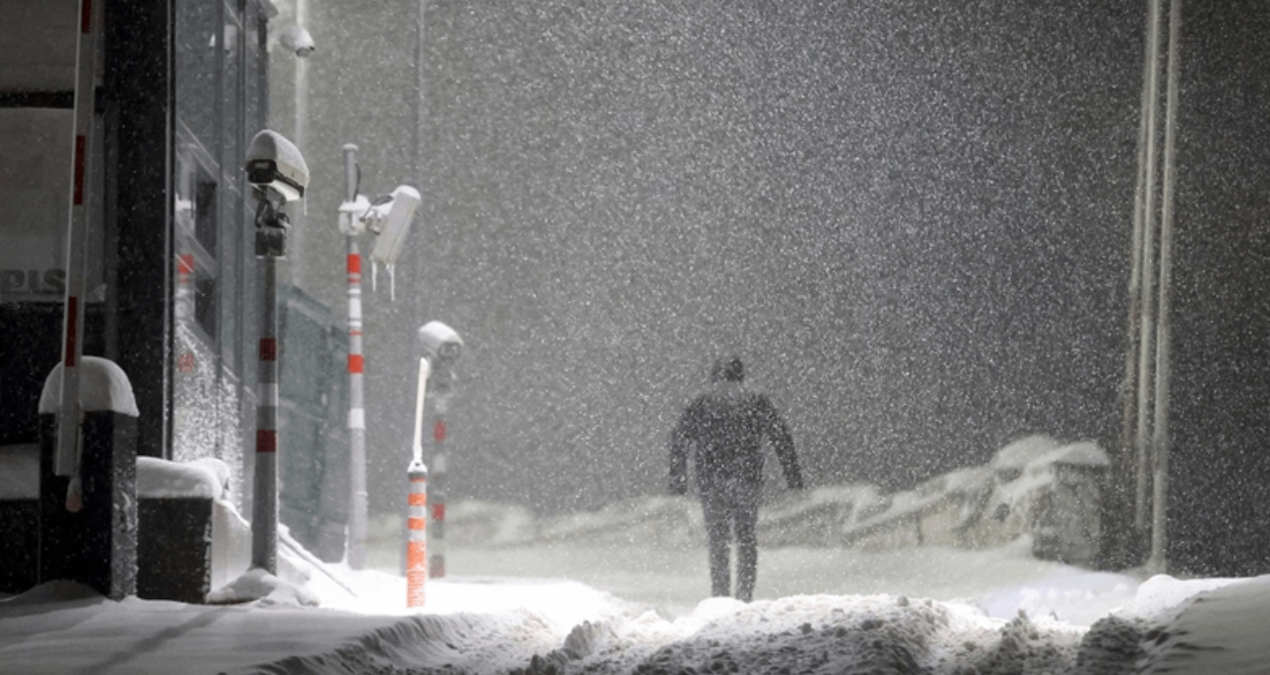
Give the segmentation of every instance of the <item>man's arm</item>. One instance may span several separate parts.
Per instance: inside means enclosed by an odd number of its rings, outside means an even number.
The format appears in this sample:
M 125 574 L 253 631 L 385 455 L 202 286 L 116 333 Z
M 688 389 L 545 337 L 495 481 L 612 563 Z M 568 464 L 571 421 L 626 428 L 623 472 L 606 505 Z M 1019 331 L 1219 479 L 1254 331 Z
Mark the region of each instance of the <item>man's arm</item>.
M 763 397 L 762 402 L 765 412 L 767 437 L 773 446 L 781 465 L 786 482 L 790 489 L 802 489 L 804 486 L 792 436 L 787 425 L 767 398 Z

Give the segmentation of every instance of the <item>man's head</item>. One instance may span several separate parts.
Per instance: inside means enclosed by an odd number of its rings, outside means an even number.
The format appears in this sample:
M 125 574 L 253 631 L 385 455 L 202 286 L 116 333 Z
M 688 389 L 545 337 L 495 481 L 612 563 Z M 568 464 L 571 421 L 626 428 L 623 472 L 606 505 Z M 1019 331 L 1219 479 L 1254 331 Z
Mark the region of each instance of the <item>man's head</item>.
M 716 382 L 720 381 L 741 382 L 744 378 L 744 367 L 741 358 L 734 356 L 717 359 L 713 365 L 711 375 L 711 380 Z

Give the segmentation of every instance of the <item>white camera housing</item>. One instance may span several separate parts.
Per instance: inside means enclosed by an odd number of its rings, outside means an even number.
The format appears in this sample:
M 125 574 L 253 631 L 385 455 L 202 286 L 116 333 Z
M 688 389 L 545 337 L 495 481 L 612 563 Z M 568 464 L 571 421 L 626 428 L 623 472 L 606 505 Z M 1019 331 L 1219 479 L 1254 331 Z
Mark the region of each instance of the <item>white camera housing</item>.
M 314 52 L 316 47 L 311 34 L 302 26 L 297 24 L 288 27 L 279 34 L 279 43 L 285 48 L 293 52 L 297 57 L 306 58 Z
M 248 181 L 259 188 L 277 193 L 286 201 L 294 201 L 303 197 L 309 181 L 309 170 L 302 155 L 294 144 L 281 135 L 271 130 L 262 130 L 253 138 L 248 148 L 246 158 L 246 172 Z
M 430 361 L 439 362 L 433 364 L 435 370 L 439 370 L 449 363 L 456 362 L 462 353 L 463 343 L 459 335 L 454 329 L 439 321 L 429 321 L 418 330 L 418 337 Z
M 411 225 L 415 211 L 421 201 L 420 193 L 414 188 L 407 186 L 399 186 L 389 195 L 374 201 L 363 218 L 367 228 L 376 235 L 376 241 L 370 257 L 373 261 L 392 266 L 400 254 Z

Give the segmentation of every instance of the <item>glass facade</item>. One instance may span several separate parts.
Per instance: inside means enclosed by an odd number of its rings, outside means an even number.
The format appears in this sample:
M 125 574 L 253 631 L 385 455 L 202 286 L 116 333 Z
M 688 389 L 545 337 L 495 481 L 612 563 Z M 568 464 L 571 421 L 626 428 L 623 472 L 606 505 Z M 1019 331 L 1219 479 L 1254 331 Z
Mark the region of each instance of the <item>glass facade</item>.
M 249 135 L 265 127 L 265 109 L 261 103 L 268 55 L 264 47 L 265 17 L 255 1 L 229 0 L 218 2 L 175 2 L 174 86 L 173 241 L 172 439 L 170 456 L 177 461 L 211 456 L 223 459 L 233 470 L 233 488 L 241 506 L 247 485 L 244 446 L 253 426 L 255 367 L 254 337 L 258 300 L 255 295 L 251 205 L 242 170 Z

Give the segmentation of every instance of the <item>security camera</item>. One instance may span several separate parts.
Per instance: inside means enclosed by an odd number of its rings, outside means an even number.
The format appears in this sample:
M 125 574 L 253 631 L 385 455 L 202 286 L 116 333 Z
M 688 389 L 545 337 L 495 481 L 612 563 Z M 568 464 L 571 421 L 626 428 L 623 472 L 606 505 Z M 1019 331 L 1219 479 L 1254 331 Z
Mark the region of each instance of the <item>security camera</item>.
M 364 219 L 369 230 L 377 235 L 376 242 L 371 254 L 371 260 L 390 266 L 394 264 L 402 249 L 413 219 L 413 215 L 421 200 L 419 192 L 410 186 L 399 186 L 391 194 L 376 200 L 372 203 Z
M 309 171 L 303 157 L 295 145 L 279 134 L 270 130 L 263 130 L 253 138 L 248 148 L 246 159 L 247 180 L 268 194 L 271 190 L 287 202 L 302 199 L 309 180 Z
M 315 44 L 311 35 L 304 27 L 297 24 L 284 29 L 279 36 L 279 42 L 287 49 L 294 52 L 297 57 L 306 58 L 315 51 Z
M 440 370 L 458 360 L 462 352 L 463 343 L 459 335 L 454 329 L 439 321 L 430 321 L 418 330 L 418 337 L 429 359 L 435 361 L 433 370 Z

